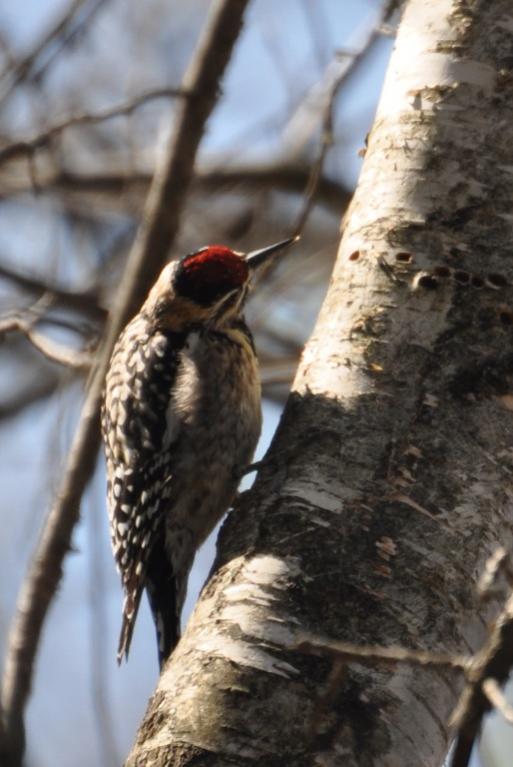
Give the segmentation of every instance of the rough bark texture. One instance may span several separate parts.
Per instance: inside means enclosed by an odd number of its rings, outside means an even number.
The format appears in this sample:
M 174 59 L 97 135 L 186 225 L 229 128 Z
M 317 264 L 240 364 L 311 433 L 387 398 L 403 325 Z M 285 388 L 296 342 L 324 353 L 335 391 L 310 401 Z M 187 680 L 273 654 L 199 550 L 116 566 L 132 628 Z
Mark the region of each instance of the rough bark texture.
M 290 648 L 304 632 L 360 643 L 473 652 L 485 636 L 487 615 L 477 599 L 473 584 L 496 543 L 511 544 L 513 446 L 512 435 L 513 373 L 511 286 L 513 282 L 511 189 L 513 165 L 513 7 L 510 0 L 410 0 L 402 23 L 355 198 L 348 216 L 332 283 L 313 336 L 307 347 L 267 465 L 222 530 L 218 561 L 179 647 L 163 673 L 140 730 L 128 765 L 264 765 L 268 767 L 441 765 L 448 743 L 447 723 L 461 680 L 437 669 L 348 667 L 329 697 L 324 694 L 331 665 L 328 660 L 304 656 Z

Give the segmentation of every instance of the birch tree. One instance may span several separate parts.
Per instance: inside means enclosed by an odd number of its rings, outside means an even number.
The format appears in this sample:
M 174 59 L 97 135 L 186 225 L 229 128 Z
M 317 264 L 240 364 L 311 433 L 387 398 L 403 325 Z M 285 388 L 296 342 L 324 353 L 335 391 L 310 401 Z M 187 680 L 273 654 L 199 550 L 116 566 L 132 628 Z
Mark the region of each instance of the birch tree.
M 305 637 L 317 636 L 356 644 L 403 647 L 458 654 L 475 652 L 484 638 L 492 607 L 479 603 L 475 581 L 496 544 L 510 545 L 512 513 L 512 355 L 511 174 L 513 166 L 513 8 L 508 0 L 409 0 L 405 10 L 354 200 L 346 217 L 333 278 L 313 334 L 305 349 L 278 432 L 252 490 L 241 498 L 222 529 L 215 566 L 181 642 L 161 676 L 127 765 L 345 765 L 441 765 L 449 744 L 449 719 L 462 684 L 461 676 L 443 666 L 379 665 L 353 661 L 335 671 L 330 658 L 305 654 Z

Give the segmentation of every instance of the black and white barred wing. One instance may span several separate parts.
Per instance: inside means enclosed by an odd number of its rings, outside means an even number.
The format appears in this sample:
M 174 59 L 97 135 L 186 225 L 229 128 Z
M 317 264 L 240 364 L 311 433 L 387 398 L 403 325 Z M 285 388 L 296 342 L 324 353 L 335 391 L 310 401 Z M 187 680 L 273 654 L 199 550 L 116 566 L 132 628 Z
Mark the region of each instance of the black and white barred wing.
M 102 429 L 107 461 L 108 499 L 112 544 L 116 561 L 122 580 L 125 596 L 118 659 L 127 654 L 152 552 L 156 543 L 162 538 L 163 512 L 169 502 L 172 484 L 171 471 L 174 442 L 169 443 L 166 418 L 172 389 L 180 359 L 181 340 L 176 334 L 160 332 L 152 333 L 146 328 L 144 318 L 138 317 L 124 331 L 114 349 L 107 378 L 102 414 Z

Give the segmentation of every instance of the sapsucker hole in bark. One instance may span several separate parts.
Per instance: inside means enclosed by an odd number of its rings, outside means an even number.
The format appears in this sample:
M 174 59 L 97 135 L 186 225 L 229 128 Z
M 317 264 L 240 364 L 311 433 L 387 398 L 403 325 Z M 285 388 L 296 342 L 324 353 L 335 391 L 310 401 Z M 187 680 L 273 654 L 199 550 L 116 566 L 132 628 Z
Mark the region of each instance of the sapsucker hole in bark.
M 413 259 L 413 257 L 411 253 L 407 252 L 398 252 L 395 256 L 396 261 L 402 263 L 410 263 Z
M 435 290 L 439 288 L 439 283 L 437 279 L 433 275 L 426 273 L 421 273 L 413 287 L 420 287 L 427 290 Z
M 486 278 L 487 284 L 491 287 L 497 289 L 508 286 L 508 282 L 507 278 L 503 275 L 495 273 L 489 273 Z

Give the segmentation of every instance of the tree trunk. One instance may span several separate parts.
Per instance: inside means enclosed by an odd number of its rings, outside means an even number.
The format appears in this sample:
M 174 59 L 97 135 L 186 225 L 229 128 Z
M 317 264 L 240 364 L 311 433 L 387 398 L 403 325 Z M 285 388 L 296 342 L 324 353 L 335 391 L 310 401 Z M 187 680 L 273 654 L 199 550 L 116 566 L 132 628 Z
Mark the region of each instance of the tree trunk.
M 406 8 L 354 201 L 348 214 L 333 279 L 312 339 L 308 343 L 278 433 L 254 488 L 244 496 L 222 529 L 217 563 L 180 644 L 161 676 L 127 765 L 256 765 L 268 767 L 441 765 L 448 746 L 448 720 L 462 680 L 441 669 L 350 665 L 326 694 L 331 662 L 301 654 L 293 647 L 304 634 L 377 645 L 472 653 L 484 638 L 488 616 L 476 597 L 475 580 L 496 543 L 511 544 L 512 499 L 513 317 L 510 286 L 513 282 L 511 186 L 513 165 L 513 7 L 510 0 L 411 0 Z

